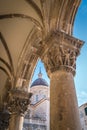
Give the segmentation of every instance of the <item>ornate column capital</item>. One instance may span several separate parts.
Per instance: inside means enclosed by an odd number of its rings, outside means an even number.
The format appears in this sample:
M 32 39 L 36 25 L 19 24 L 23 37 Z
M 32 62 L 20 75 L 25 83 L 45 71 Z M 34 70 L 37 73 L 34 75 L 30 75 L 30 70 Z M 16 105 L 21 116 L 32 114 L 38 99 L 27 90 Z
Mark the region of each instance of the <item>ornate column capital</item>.
M 30 97 L 33 95 L 30 93 L 19 90 L 15 88 L 16 89 L 11 90 L 8 95 L 8 99 L 7 106 L 9 111 L 13 114 L 15 114 L 24 115 L 27 110 L 30 103 Z
M 42 55 L 42 60 L 44 61 L 46 68 L 49 74 L 50 71 L 51 73 L 59 70 L 64 70 L 68 72 L 70 72 L 74 75 L 75 75 L 76 65 L 76 59 L 79 54 L 80 54 L 80 50 L 83 44 L 83 41 L 82 41 L 71 36 L 63 32 L 62 32 L 57 31 L 53 32 L 47 37 L 45 41 L 47 46 L 45 50 L 45 52 L 43 56 Z

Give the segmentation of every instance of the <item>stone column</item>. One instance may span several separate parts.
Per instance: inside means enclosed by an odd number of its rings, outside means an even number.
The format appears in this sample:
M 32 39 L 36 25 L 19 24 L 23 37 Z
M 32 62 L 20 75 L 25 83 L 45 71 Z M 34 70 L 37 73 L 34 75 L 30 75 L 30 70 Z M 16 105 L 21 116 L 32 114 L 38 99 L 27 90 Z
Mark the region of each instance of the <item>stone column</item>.
M 9 130 L 22 130 L 23 128 L 23 126 L 24 116 L 19 114 L 20 115 L 16 114 L 12 114 L 9 122 Z
M 30 102 L 31 93 L 26 92 L 16 89 L 14 89 L 10 91 L 9 96 L 8 103 L 7 104 L 9 112 L 10 110 L 11 115 L 9 123 L 9 130 L 22 130 L 23 126 L 24 115 L 27 110 L 29 106 Z
M 79 117 L 77 101 L 75 89 L 73 78 L 73 77 L 71 73 L 68 73 L 64 71 L 60 71 L 58 72 L 54 72 L 51 77 L 50 95 L 51 104 L 50 105 L 51 112 L 50 110 L 51 118 L 51 130 L 77 130 L 81 130 L 80 122 Z
M 62 32 L 56 32 L 52 34 L 51 35 L 47 41 L 48 49 L 46 53 L 45 51 L 45 54 L 42 59 L 44 61 L 48 74 L 50 77 L 51 82 L 50 83 L 50 130 L 81 130 L 80 120 L 79 115 L 77 99 L 75 89 L 74 81 L 73 76 L 75 75 L 76 63 L 76 58 L 79 54 L 81 46 L 82 46 L 83 42 L 66 34 Z

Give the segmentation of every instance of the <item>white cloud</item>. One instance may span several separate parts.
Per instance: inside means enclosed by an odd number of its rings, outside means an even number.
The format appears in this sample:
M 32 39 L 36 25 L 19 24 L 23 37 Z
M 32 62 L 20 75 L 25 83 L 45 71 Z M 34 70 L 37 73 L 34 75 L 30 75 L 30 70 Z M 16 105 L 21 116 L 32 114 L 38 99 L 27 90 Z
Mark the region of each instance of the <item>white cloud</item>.
M 83 91 L 82 91 L 77 94 L 78 102 L 79 106 L 87 102 L 87 92 Z

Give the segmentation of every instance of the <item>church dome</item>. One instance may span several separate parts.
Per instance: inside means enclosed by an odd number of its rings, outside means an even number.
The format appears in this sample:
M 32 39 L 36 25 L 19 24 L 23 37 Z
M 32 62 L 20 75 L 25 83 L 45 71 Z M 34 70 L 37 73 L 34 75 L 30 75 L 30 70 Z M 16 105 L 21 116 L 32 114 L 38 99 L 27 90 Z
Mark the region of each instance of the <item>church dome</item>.
M 48 86 L 48 84 L 45 79 L 42 78 L 42 75 L 41 70 L 38 75 L 38 77 L 31 85 L 31 87 L 38 86 L 39 85 Z

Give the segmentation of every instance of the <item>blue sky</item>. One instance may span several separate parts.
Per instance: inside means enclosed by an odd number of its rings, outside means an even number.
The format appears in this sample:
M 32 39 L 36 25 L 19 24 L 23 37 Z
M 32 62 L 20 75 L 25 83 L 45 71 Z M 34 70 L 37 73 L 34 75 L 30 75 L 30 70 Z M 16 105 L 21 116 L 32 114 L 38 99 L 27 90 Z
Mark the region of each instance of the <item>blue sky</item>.
M 77 66 L 76 71 L 76 75 L 74 79 L 75 79 L 75 85 L 77 94 L 78 102 L 79 106 L 86 102 L 87 102 L 87 0 L 82 0 L 81 4 L 79 8 L 75 19 L 74 26 L 73 35 L 78 38 L 84 41 L 85 41 L 85 43 L 81 50 L 79 57 L 78 56 L 76 63 L 78 64 L 76 64 Z
M 78 100 L 78 104 L 79 106 L 86 102 L 87 102 L 87 0 L 82 0 L 82 1 L 79 8 L 76 16 L 75 19 L 73 31 L 73 36 L 82 40 L 86 42 L 85 43 L 81 50 L 79 57 L 77 58 L 76 65 L 76 76 L 74 77 L 76 90 Z M 33 82 L 37 77 L 38 79 L 38 73 L 40 69 L 40 66 L 42 71 L 43 75 L 43 78 L 47 80 L 49 84 L 49 78 L 47 76 L 46 71 L 44 67 L 44 65 L 40 60 L 37 64 L 34 74 L 32 81 Z

